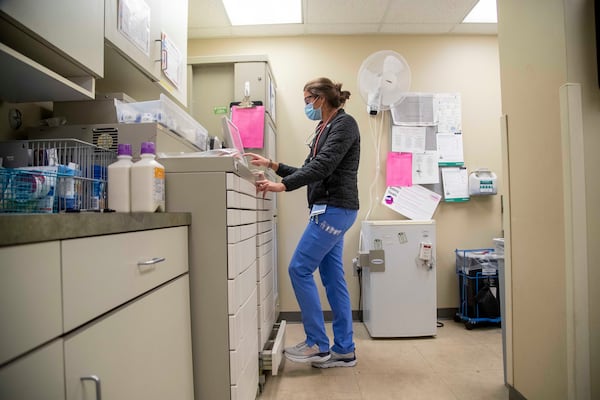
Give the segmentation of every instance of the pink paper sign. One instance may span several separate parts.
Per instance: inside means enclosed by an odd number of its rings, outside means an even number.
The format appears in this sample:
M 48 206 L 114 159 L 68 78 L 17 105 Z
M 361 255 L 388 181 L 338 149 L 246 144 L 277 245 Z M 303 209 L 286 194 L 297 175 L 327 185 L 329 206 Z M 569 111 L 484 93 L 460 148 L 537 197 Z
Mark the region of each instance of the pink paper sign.
M 255 106 L 247 108 L 232 106 L 232 121 L 238 128 L 243 144 L 244 148 L 263 148 L 264 144 L 264 120 L 265 110 L 264 106 Z
M 386 174 L 386 180 L 387 186 L 394 186 L 398 187 L 407 186 L 412 186 L 412 153 L 404 152 L 389 152 L 387 157 Z

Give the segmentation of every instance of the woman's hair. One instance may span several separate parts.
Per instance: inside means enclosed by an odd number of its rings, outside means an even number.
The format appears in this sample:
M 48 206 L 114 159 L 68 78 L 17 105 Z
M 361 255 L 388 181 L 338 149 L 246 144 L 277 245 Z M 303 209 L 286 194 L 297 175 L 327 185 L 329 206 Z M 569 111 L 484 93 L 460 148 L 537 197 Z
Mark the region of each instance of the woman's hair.
M 307 91 L 313 95 L 325 98 L 328 104 L 336 108 L 344 105 L 346 101 L 350 98 L 351 93 L 347 90 L 341 91 L 342 83 L 335 83 L 329 79 L 324 77 L 311 80 L 304 85 L 304 91 Z

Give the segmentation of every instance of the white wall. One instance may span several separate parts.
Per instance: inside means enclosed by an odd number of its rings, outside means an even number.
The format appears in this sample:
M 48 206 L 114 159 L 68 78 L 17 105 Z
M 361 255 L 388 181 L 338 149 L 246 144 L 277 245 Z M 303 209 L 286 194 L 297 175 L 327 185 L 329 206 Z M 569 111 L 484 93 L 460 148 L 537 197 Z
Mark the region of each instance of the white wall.
M 361 206 L 358 221 L 363 220 L 370 206 L 369 187 L 374 178 L 378 156 L 374 153 L 374 120 L 368 116 L 357 86 L 357 74 L 362 61 L 372 53 L 381 50 L 393 50 L 403 55 L 412 70 L 412 92 L 461 92 L 463 112 L 462 116 L 465 160 L 468 168 L 489 167 L 501 177 L 500 134 L 499 124 L 500 110 L 500 90 L 497 39 L 493 36 L 325 36 L 302 38 L 298 37 L 241 39 L 190 40 L 188 57 L 205 56 L 264 54 L 268 55 L 277 84 L 278 156 L 281 161 L 300 166 L 308 151 L 305 141 L 316 125 L 304 116 L 302 90 L 305 82 L 319 76 L 326 76 L 343 84 L 343 88 L 352 91 L 352 96 L 345 109 L 356 118 L 360 126 L 362 138 L 359 184 Z M 437 252 L 438 308 L 454 308 L 458 306 L 458 286 L 454 266 L 454 248 L 492 247 L 492 238 L 501 235 L 500 195 L 483 198 L 475 198 L 464 204 L 441 204 L 434 216 L 437 222 L 438 247 Z M 306 223 L 306 198 L 303 190 L 279 195 L 279 264 L 281 311 L 297 311 L 298 307 L 287 275 L 287 264 Z M 344 257 L 354 310 L 358 309 L 359 290 L 357 278 L 352 276 L 352 259 L 357 252 L 360 223 L 357 222 L 346 236 Z M 401 215 L 375 203 L 370 219 L 404 219 Z M 379 157 L 384 167 L 388 140 L 383 139 L 384 147 Z M 385 173 L 379 179 L 379 197 L 383 194 L 385 178 Z M 330 309 L 324 296 L 322 300 L 325 309 Z

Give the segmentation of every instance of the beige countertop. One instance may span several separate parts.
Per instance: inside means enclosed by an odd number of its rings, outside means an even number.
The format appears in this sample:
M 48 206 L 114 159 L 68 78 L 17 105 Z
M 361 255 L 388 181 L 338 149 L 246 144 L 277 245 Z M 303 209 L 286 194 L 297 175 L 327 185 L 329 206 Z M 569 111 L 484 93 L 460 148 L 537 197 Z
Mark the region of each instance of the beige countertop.
M 95 213 L 28 214 L 0 214 L 0 246 L 13 245 L 101 235 L 164 228 L 187 225 L 191 225 L 191 213 Z

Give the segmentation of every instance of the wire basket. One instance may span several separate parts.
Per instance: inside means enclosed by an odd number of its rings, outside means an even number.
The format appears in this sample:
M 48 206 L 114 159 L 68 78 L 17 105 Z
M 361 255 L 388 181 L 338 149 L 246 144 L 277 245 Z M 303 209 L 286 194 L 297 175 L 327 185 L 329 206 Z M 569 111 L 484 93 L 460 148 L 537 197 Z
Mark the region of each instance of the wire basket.
M 0 168 L 0 213 L 48 213 L 71 212 L 101 209 L 105 207 L 107 175 L 107 166 L 117 158 L 114 152 L 77 139 L 49 139 L 20 141 L 27 147 L 30 166 L 18 168 Z

